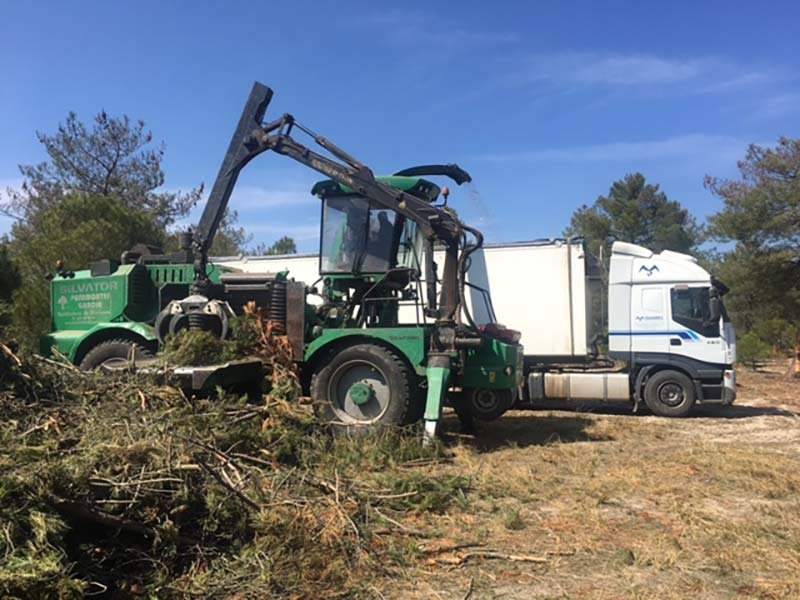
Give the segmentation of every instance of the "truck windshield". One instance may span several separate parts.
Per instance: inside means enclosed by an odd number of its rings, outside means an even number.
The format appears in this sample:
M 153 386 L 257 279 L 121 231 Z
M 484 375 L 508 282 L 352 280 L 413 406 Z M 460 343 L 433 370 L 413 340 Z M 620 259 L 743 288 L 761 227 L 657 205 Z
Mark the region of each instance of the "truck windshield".
M 671 300 L 672 320 L 706 337 L 720 337 L 720 332 L 719 322 L 711 322 L 710 296 L 708 287 L 676 288 L 671 289 Z
M 378 273 L 385 272 L 392 268 L 394 262 L 393 247 L 396 215 L 393 211 L 371 208 L 367 200 L 359 196 L 352 195 L 325 198 L 323 204 L 320 272 L 325 273 Z

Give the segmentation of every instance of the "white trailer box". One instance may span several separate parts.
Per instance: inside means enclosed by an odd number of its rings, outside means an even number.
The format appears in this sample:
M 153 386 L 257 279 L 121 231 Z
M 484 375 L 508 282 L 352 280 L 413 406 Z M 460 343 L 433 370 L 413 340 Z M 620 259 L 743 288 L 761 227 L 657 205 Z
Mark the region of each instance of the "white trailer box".
M 277 273 L 288 270 L 290 278 L 300 281 L 309 286 L 319 279 L 319 254 L 290 254 L 288 255 L 250 256 L 228 257 L 220 257 L 209 259 L 212 263 L 250 273 Z
M 492 301 L 497 322 L 521 332 L 521 340 L 526 356 L 567 359 L 586 356 L 589 343 L 594 334 L 590 326 L 593 321 L 590 314 L 592 305 L 588 275 L 593 271 L 590 264 L 587 268 L 587 256 L 582 243 L 577 241 L 549 240 L 489 245 L 472 255 L 467 279 L 470 284 L 487 290 Z M 480 293 L 476 288 L 470 288 L 469 300 L 476 323 L 483 324 L 490 320 Z

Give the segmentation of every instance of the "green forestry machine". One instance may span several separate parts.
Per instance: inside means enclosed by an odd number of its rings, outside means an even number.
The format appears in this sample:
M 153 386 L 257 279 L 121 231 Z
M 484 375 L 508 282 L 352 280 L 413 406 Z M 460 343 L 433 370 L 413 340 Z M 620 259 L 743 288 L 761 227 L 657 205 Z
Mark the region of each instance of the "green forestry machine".
M 476 327 L 464 298 L 470 254 L 482 245 L 482 235 L 445 209 L 447 192 L 422 176 L 446 176 L 460 185 L 471 177 L 455 165 L 418 166 L 387 177 L 376 177 L 367 166 L 286 114 L 271 123 L 262 122 L 273 90 L 257 82 L 252 89 L 197 228 L 181 234 L 181 251 L 171 254 L 140 246 L 123 254 L 120 261 L 99 260 L 83 271 L 60 271 L 51 282 L 53 331 L 42 339 L 42 351 L 48 355 L 54 348 L 83 369 L 112 368 L 147 359 L 161 349 L 167 337 L 185 328 L 207 330 L 223 338 L 229 335 L 231 320 L 253 301 L 285 329 L 305 389 L 322 419 L 345 426 L 402 425 L 424 418 L 428 435 L 434 435 L 449 390 L 451 401 L 462 407 L 473 406 L 482 417 L 497 416 L 510 407 L 521 381 L 523 352 L 517 333 L 497 324 Z M 241 169 L 256 156 L 267 151 L 286 156 L 330 178 L 315 185 L 311 191 L 322 200 L 320 263 L 321 290 L 290 279 L 286 273 L 243 273 L 212 264 L 207 256 Z M 258 380 L 260 363 L 246 360 L 219 365 L 175 369 L 188 388 L 198 390 Z M 291 137 L 294 130 L 302 131 L 333 158 L 317 153 Z M 401 306 L 413 306 L 417 316 L 415 324 L 398 317 Z M 434 247 L 444 249 L 445 259 L 441 271 L 434 262 Z

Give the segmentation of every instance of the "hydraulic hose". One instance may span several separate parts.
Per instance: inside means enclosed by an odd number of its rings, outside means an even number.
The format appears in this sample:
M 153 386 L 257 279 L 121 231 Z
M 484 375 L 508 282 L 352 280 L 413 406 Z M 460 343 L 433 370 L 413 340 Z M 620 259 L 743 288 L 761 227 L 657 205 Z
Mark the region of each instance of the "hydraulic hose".
M 482 247 L 484 239 L 482 233 L 478 230 L 462 223 L 461 226 L 467 231 L 475 237 L 475 244 L 470 247 L 466 246 L 466 236 L 464 236 L 464 248 L 459 258 L 458 279 L 458 288 L 459 300 L 465 316 L 470 327 L 477 331 L 478 328 L 466 302 L 465 292 L 466 282 L 466 274 L 468 267 L 468 262 L 470 255 Z

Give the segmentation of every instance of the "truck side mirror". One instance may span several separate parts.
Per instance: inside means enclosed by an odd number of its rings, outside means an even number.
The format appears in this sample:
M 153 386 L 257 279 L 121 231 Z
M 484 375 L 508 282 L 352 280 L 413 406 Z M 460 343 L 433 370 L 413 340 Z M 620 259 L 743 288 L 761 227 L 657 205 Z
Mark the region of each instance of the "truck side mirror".
M 714 323 L 718 322 L 721 316 L 721 302 L 718 294 L 712 294 L 709 299 L 710 322 Z

